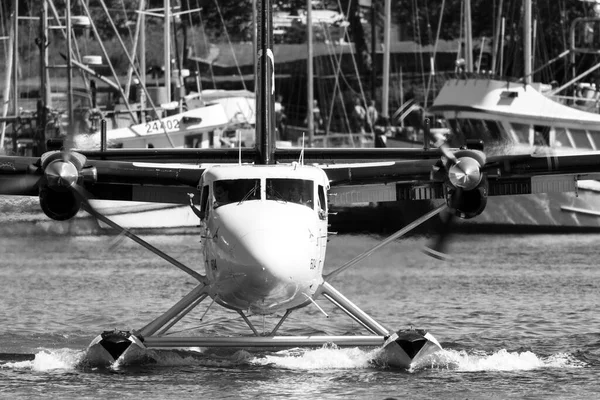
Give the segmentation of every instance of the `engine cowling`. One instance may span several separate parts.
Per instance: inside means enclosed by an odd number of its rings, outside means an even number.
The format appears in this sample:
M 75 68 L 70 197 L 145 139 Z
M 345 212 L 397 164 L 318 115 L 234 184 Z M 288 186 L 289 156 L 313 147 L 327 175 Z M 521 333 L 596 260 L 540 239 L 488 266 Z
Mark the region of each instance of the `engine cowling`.
M 488 188 L 488 182 L 486 177 L 481 171 L 482 166 L 485 165 L 486 159 L 484 152 L 473 150 L 461 150 L 454 153 L 457 161 L 448 168 L 448 179 L 445 186 L 446 190 L 446 201 L 448 206 L 454 210 L 456 216 L 465 219 L 472 218 L 482 213 L 487 204 Z
M 447 185 L 446 188 L 446 202 L 449 207 L 454 210 L 455 215 L 464 219 L 469 219 L 479 215 L 483 212 L 487 204 L 488 188 L 487 178 L 483 177 L 481 181 L 474 189 L 468 190 Z
M 39 195 L 40 205 L 44 213 L 50 218 L 55 220 L 62 221 L 72 218 L 77 214 L 81 207 L 81 201 L 70 191 L 64 191 L 54 190 L 44 186 L 40 191 Z
M 83 181 L 85 177 L 82 170 L 86 160 L 85 156 L 74 152 L 56 151 L 52 151 L 43 154 L 41 158 L 44 175 L 44 182 L 40 187 L 39 197 L 42 210 L 51 219 L 62 221 L 72 218 L 77 214 L 81 207 L 82 201 L 77 196 L 75 192 L 76 186 Z M 90 175 L 93 178 L 95 174 Z

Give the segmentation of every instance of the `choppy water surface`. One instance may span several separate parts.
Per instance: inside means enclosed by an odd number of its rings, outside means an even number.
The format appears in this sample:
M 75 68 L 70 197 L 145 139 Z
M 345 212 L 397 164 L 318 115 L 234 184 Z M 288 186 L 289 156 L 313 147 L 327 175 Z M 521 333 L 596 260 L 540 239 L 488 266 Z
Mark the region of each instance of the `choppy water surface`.
M 598 309 L 600 274 L 598 263 L 600 235 L 485 236 L 465 235 L 455 237 L 451 247 L 454 258 L 447 263 L 431 259 L 420 253 L 424 238 L 411 238 L 395 242 L 332 281 L 335 287 L 389 328 L 424 327 L 440 341 L 445 350 L 414 371 L 399 371 L 380 366 L 373 350 L 327 348 L 273 352 L 220 351 L 209 354 L 198 349 L 156 352 L 153 363 L 104 369 L 92 368 L 84 363 L 84 348 L 102 330 L 140 328 L 194 287 L 194 281 L 131 241 L 116 241 L 111 237 L 63 237 L 49 236 L 0 238 L 0 393 L 11 393 L 11 397 L 146 398 L 375 398 L 573 398 L 593 398 L 600 390 L 600 319 Z M 283 327 L 288 334 L 329 334 L 360 333 L 362 329 L 322 299 L 319 303 L 331 317 L 327 318 L 314 306 L 293 313 Z M 207 306 L 203 305 L 174 330 L 230 334 L 243 332 L 245 327 L 236 314 L 213 307 L 201 323 L 200 318 Z M 364 236 L 333 236 L 328 249 L 328 264 L 331 269 L 376 244 L 379 238 Z M 197 253 L 198 238 L 189 236 L 148 236 L 144 238 L 190 266 L 202 266 Z M 268 331 L 276 321 L 268 318 L 263 323 Z M 255 324 L 262 328 L 263 320 L 254 319 Z

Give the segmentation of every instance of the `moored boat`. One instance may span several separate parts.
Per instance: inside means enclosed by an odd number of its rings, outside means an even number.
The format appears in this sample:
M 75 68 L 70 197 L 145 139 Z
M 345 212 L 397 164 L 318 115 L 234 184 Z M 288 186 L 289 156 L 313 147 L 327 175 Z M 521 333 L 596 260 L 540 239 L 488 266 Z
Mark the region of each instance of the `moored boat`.
M 489 156 L 499 152 L 535 152 L 553 162 L 552 155 L 600 150 L 600 86 L 588 80 L 598 66 L 593 66 L 561 85 L 555 82 L 548 84 L 531 81 L 535 71 L 531 71 L 531 45 L 525 40 L 525 70 L 522 78 L 497 77 L 487 74 L 460 74 L 458 78 L 447 80 L 428 111 L 446 122 L 449 131 L 445 139 L 451 147 L 461 147 L 469 140 L 483 142 L 484 150 Z M 540 231 L 552 231 L 600 229 L 600 183 L 593 181 L 578 181 L 578 196 L 566 194 L 534 195 L 490 199 L 488 206 L 482 215 L 466 224 L 477 224 L 493 229 L 524 229 Z M 595 53 L 597 49 L 592 41 L 587 40 L 588 32 L 600 29 L 600 15 L 577 19 L 571 24 L 570 48 L 548 64 L 569 56 L 573 65 L 577 55 Z M 528 37 L 531 26 L 525 25 L 524 39 Z

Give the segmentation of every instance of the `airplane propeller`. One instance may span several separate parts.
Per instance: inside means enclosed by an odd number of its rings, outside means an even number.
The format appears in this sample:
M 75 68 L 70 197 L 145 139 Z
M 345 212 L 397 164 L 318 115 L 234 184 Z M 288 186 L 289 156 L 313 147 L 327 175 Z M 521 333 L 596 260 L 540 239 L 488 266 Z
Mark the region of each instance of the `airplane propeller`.
M 442 261 L 450 260 L 451 258 L 446 252 L 448 240 L 452 231 L 452 226 L 454 219 L 454 211 L 447 208 L 439 213 L 440 217 L 441 223 L 437 231 L 437 235 L 433 239 L 430 244 L 424 246 L 422 250 L 425 254 Z
M 37 193 L 42 177 L 43 176 L 31 174 L 22 174 L 16 179 L 0 179 L 0 193 L 7 195 L 21 195 L 30 192 L 33 194 Z
M 194 278 L 203 284 L 207 284 L 206 277 L 198 273 L 142 239 L 127 229 L 122 227 L 96 210 L 89 201 L 91 196 L 84 187 L 78 184 L 74 184 L 70 186 L 70 188 L 80 201 L 83 209 L 98 220 L 108 225 L 119 232 L 119 235 L 126 236 L 147 249 Z
M 97 178 L 96 167 L 86 167 L 87 158 L 78 152 L 65 149 L 58 151 L 50 151 L 43 154 L 38 161 L 27 166 L 20 166 L 13 176 L 7 175 L 10 179 L 0 178 L 0 194 L 27 195 L 39 195 L 41 208 L 50 218 L 57 220 L 66 220 L 71 218 L 82 208 L 98 220 L 118 231 L 120 235 L 128 237 L 202 283 L 206 284 L 206 278 L 143 240 L 128 230 L 120 226 L 96 210 L 88 200 L 93 196 L 84 188 L 85 182 L 95 182 Z
M 450 256 L 446 254 L 447 242 L 451 235 L 454 218 L 460 213 L 459 209 L 460 205 L 470 201 L 469 193 L 474 190 L 481 184 L 484 177 L 481 171 L 486 162 L 486 157 L 483 152 L 474 150 L 464 150 L 452 151 L 445 138 L 437 138 L 432 135 L 429 129 L 429 121 L 425 120 L 425 135 L 434 142 L 436 147 L 440 149 L 444 156 L 441 166 L 437 166 L 433 172 L 446 181 L 444 186 L 446 201 L 446 208 L 439 214 L 441 222 L 436 236 L 430 244 L 424 246 L 423 253 L 440 260 L 450 260 Z

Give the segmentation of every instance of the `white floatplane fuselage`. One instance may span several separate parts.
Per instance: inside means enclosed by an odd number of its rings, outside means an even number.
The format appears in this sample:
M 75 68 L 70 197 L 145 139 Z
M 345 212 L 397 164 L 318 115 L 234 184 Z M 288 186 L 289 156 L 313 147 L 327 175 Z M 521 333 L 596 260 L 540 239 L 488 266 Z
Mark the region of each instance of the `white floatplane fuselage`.
M 220 165 L 208 167 L 199 182 L 200 208 L 194 208 L 201 221 L 201 240 L 205 271 L 203 282 L 162 315 L 137 332 L 106 331 L 94 339 L 88 348 L 87 359 L 93 364 L 110 364 L 116 361 L 133 362 L 147 356 L 146 348 L 228 347 L 263 348 L 313 347 L 331 343 L 342 346 L 356 346 L 381 347 L 379 358 L 392 367 L 409 368 L 442 348 L 436 339 L 425 331 L 411 329 L 391 332 L 363 311 L 327 282 L 323 274 L 328 232 L 327 194 L 329 189 L 328 177 L 322 168 L 293 163 L 288 165 Z M 292 310 L 311 304 L 318 295 L 324 297 L 368 330 L 372 335 L 324 336 L 274 336 L 278 329 Z M 170 327 L 169 320 L 177 321 L 209 296 L 220 305 L 238 312 L 254 332 L 254 336 L 220 337 L 179 337 L 165 334 Z M 249 319 L 249 315 L 272 315 L 279 313 L 285 314 L 268 335 L 260 334 Z
M 327 202 L 328 178 L 321 168 L 310 166 L 305 166 L 294 163 L 288 166 L 276 165 L 238 165 L 216 166 L 206 169 L 199 186 L 201 193 L 201 211 L 204 215 L 202 230 L 202 249 L 210 296 L 221 305 L 232 309 L 248 311 L 254 314 L 269 314 L 298 307 L 309 302 L 323 281 L 322 273 L 327 241 Z

